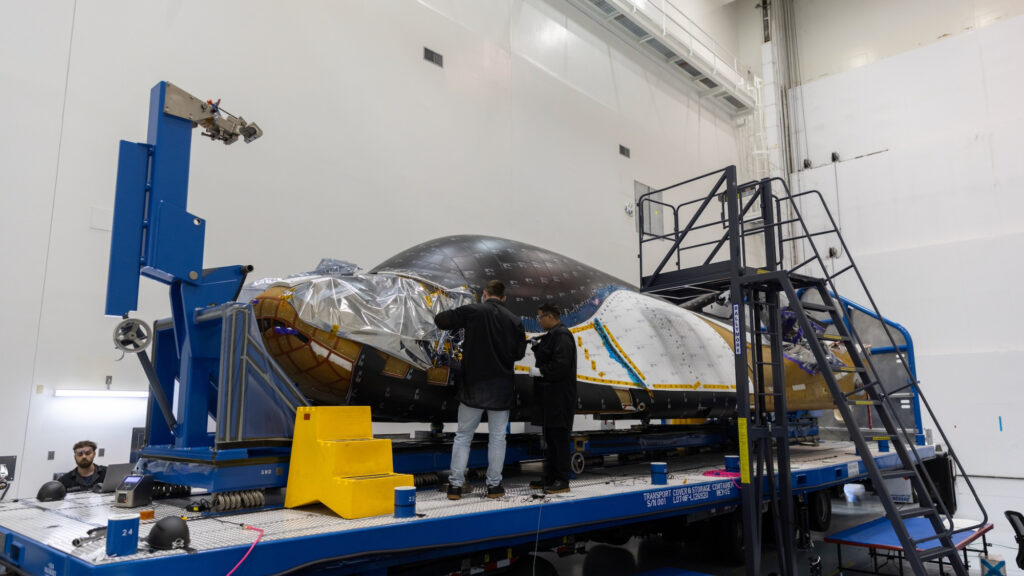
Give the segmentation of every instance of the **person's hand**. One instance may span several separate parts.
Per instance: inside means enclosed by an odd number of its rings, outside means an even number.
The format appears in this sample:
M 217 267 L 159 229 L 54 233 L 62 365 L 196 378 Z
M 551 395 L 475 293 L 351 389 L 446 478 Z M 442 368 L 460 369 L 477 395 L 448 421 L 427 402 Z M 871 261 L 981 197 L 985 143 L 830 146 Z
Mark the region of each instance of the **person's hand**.
M 533 377 L 542 377 L 542 374 L 538 367 L 531 367 L 530 370 L 530 375 Z

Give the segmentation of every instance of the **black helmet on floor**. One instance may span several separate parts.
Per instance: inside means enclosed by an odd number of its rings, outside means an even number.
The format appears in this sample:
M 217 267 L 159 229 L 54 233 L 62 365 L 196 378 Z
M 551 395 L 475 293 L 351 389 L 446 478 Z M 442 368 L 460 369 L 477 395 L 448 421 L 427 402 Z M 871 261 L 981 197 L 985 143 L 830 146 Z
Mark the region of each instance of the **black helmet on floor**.
M 37 494 L 37 499 L 42 502 L 47 502 L 63 500 L 66 495 L 66 489 L 62 483 L 54 480 L 55 481 L 48 481 L 41 486 Z
M 154 525 L 146 539 L 150 546 L 155 549 L 164 550 L 179 549 L 188 547 L 190 543 L 189 529 L 186 523 L 182 518 L 175 516 L 169 516 L 160 520 Z

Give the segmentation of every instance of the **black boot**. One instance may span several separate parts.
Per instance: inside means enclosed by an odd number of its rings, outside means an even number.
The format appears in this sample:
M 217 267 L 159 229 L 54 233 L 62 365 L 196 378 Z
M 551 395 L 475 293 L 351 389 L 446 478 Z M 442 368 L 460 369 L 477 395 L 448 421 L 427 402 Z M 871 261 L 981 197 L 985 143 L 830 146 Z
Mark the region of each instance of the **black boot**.
M 557 480 L 543 487 L 544 494 L 552 494 L 567 493 L 571 490 L 568 482 L 560 480 Z

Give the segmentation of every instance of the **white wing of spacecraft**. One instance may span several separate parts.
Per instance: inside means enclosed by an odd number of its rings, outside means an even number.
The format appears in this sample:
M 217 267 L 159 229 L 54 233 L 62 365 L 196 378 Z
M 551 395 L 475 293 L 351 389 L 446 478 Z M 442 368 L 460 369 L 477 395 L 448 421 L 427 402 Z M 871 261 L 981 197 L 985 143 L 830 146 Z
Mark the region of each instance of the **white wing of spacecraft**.
M 577 351 L 578 380 L 618 388 L 634 388 L 646 390 L 653 395 L 660 390 L 691 391 L 720 391 L 735 390 L 734 357 L 728 343 L 706 320 L 692 312 L 651 297 L 625 290 L 619 290 L 609 295 L 593 316 L 583 323 L 569 327 L 576 337 Z M 529 350 L 518 371 L 527 371 L 536 361 Z

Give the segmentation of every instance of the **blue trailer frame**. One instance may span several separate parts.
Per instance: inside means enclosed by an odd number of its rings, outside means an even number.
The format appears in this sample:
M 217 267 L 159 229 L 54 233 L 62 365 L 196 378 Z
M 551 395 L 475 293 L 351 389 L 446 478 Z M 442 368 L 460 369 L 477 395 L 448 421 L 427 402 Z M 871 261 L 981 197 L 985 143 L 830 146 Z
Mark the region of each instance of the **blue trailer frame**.
M 242 529 L 245 524 L 267 529 L 265 539 L 252 548 L 245 574 L 265 576 L 296 572 L 330 564 L 329 574 L 385 574 L 389 567 L 489 551 L 531 548 L 533 544 L 641 523 L 677 519 L 682 523 L 731 512 L 741 504 L 739 486 L 730 478 L 700 476 L 702 470 L 719 468 L 714 464 L 697 469 L 670 469 L 668 485 L 654 485 L 650 473 L 629 473 L 610 482 L 597 475 L 575 481 L 572 496 L 537 498 L 520 482 L 509 482 L 509 495 L 497 503 L 476 494 L 453 504 L 435 489 L 420 489 L 416 518 L 397 519 L 387 516 L 352 521 L 341 519 L 319 506 L 293 510 L 267 510 L 224 516 L 191 515 L 193 551 L 141 552 L 123 559 L 102 556 L 103 541 L 72 549 L 67 542 L 91 525 L 104 525 L 107 516 L 124 510 L 110 507 L 110 495 L 77 494 L 60 503 L 38 503 L 32 499 L 0 503 L 0 562 L 27 574 L 51 576 L 118 576 L 143 572 L 211 574 L 225 574 L 244 556 L 256 534 Z M 845 442 L 823 447 L 798 447 L 791 480 L 795 497 L 866 478 L 863 463 Z M 900 465 L 895 452 L 873 454 L 880 467 L 891 468 Z M 180 513 L 180 508 L 157 504 L 157 517 Z M 922 457 L 933 458 L 935 449 L 926 446 Z M 145 522 L 139 533 L 144 536 L 150 527 Z

